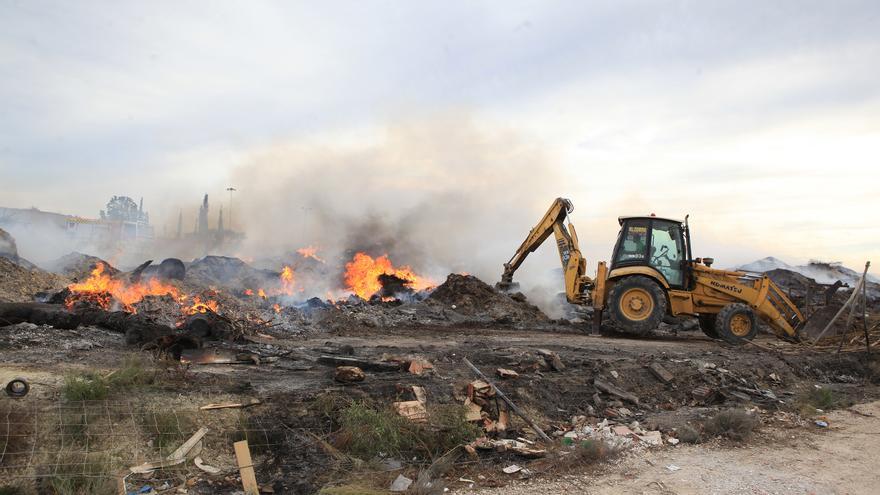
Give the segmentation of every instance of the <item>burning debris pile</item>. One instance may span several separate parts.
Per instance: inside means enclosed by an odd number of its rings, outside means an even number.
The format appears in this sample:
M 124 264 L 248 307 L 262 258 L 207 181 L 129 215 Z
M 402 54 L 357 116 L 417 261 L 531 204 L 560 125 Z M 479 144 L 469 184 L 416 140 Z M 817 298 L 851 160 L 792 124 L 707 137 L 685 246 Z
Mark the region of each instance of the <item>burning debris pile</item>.
M 415 292 L 429 289 L 436 285 L 429 279 L 416 275 L 409 266 L 395 267 L 386 254 L 375 258 L 358 251 L 350 262 L 346 263 L 344 277 L 346 288 L 362 299 L 368 300 L 375 296 L 385 300 L 396 298 L 400 299 Z
M 472 276 L 452 274 L 440 285 L 406 265 L 395 265 L 387 255 L 372 256 L 358 251 L 335 272 L 314 247 L 297 249 L 293 259 L 274 270 L 255 267 L 241 259 L 223 256 L 206 256 L 188 263 L 171 258 L 153 266 L 152 259 L 125 273 L 102 259 L 74 252 L 55 261 L 53 267 L 68 278 L 37 271 L 22 279 L 23 268 L 16 266 L 1 271 L 4 277 L 16 276 L 24 281 L 10 301 L 21 302 L 32 300 L 34 287 L 50 291 L 40 296 L 41 303 L 0 308 L 8 321 L 47 324 L 63 328 L 92 325 L 124 333 L 129 344 L 159 343 L 164 349 L 185 340 L 188 347 L 199 347 L 205 339 L 227 339 L 270 330 L 290 335 L 383 326 L 440 326 L 464 323 L 509 325 L 550 323 L 547 317 L 520 294 L 505 295 Z M 328 288 L 320 298 L 314 292 Z M 16 285 L 6 280 L 2 286 Z

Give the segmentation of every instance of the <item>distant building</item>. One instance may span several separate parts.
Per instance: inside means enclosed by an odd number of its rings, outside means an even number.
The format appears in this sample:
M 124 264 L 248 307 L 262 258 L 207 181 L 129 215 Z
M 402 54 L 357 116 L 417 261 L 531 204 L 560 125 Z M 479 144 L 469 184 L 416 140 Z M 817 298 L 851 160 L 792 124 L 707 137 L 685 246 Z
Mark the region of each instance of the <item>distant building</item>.
M 107 205 L 106 210 L 100 210 L 100 218 L 96 219 L 43 211 L 36 208 L 25 209 L 0 207 L 0 226 L 25 229 L 55 228 L 61 230 L 74 241 L 93 242 L 105 244 L 110 243 L 148 240 L 154 237 L 153 227 L 149 223 L 149 216 L 143 209 L 143 199 L 139 206 L 128 196 L 113 196 Z

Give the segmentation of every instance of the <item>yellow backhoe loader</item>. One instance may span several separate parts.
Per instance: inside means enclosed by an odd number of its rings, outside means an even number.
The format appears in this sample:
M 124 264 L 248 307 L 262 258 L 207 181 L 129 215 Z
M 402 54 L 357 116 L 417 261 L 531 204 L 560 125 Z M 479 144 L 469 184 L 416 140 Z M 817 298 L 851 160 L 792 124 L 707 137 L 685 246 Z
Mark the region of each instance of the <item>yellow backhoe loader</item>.
M 593 307 L 593 332 L 598 330 L 605 314 L 613 327 L 627 333 L 642 334 L 658 327 L 665 316 L 689 315 L 698 317 L 701 329 L 709 336 L 737 344 L 753 338 L 757 332 L 758 316 L 781 338 L 797 340 L 799 331 L 805 323 L 805 317 L 783 292 L 766 276 L 711 268 L 712 258 L 692 258 L 687 216 L 684 221 L 651 216 L 619 217 L 620 230 L 609 266 L 599 261 L 595 278 L 586 276 L 586 262 L 580 251 L 576 230 L 570 220 L 566 228 L 564 221 L 574 208 L 570 200 L 558 197 L 539 223 L 535 226 L 510 260 L 506 263 L 498 289 L 509 290 L 514 289 L 513 275 L 529 254 L 537 249 L 552 233 L 555 237 L 563 268 L 566 299 L 573 304 Z

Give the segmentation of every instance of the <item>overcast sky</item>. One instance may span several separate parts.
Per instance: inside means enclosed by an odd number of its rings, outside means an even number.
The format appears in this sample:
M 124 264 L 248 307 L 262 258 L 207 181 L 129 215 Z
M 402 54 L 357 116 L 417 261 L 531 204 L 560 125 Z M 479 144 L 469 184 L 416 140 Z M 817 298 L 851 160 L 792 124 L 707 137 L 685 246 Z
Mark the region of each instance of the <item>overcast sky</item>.
M 562 171 L 557 193 L 574 199 L 580 234 L 594 257 L 608 258 L 618 215 L 654 212 L 677 218 L 689 213 L 697 235 L 696 255 L 722 253 L 728 266 L 771 254 L 796 263 L 812 258 L 843 261 L 857 269 L 870 257 L 880 266 L 880 180 L 880 3 L 873 1 L 688 1 L 452 2 L 404 1 L 296 2 L 224 1 L 121 2 L 0 0 L 0 206 L 30 207 L 94 217 L 114 193 L 144 198 L 155 219 L 175 218 L 182 199 L 197 203 L 203 191 L 219 196 L 251 158 L 280 143 L 322 143 L 328 146 L 374 146 L 389 126 L 455 112 L 465 114 L 483 128 L 512 133 L 544 151 Z M 552 198 L 540 197 L 522 207 L 539 215 Z M 545 172 L 538 166 L 532 174 L 519 171 L 525 184 Z

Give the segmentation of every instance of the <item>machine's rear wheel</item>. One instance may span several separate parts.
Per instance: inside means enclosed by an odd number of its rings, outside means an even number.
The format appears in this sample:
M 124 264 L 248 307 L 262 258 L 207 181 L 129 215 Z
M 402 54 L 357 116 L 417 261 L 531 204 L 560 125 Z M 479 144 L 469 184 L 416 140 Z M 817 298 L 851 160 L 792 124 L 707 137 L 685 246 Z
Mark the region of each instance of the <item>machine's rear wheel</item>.
M 608 316 L 613 326 L 620 330 L 628 333 L 643 334 L 658 327 L 667 310 L 667 301 L 664 293 L 657 283 L 645 277 L 631 276 L 617 282 L 609 293 L 608 302 Z
M 704 334 L 711 338 L 715 339 L 719 338 L 718 332 L 716 328 L 716 314 L 698 314 L 698 319 L 700 327 Z
M 720 338 L 730 343 L 737 344 L 742 344 L 749 340 L 752 340 L 757 333 L 758 328 L 756 316 L 752 308 L 745 304 L 739 303 L 735 303 L 725 306 L 718 314 L 716 320 L 716 330 Z

